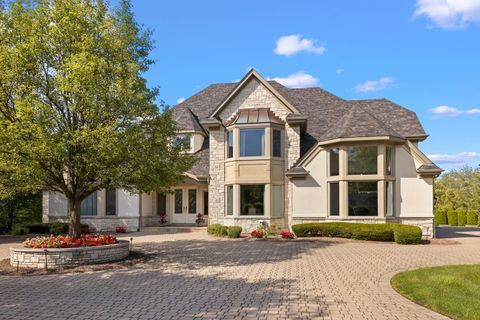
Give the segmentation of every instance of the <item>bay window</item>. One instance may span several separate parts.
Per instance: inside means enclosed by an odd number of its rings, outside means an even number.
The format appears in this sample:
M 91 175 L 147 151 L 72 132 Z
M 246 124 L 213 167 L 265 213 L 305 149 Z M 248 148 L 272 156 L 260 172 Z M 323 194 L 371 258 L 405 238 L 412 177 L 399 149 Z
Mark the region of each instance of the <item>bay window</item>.
M 227 158 L 232 158 L 233 156 L 233 131 L 227 131 Z
M 378 181 L 369 181 L 353 182 L 349 181 L 348 184 L 348 216 L 378 216 Z
M 386 216 L 388 217 L 392 217 L 395 215 L 394 204 L 394 188 L 395 182 L 393 181 L 387 181 L 386 184 L 385 193 L 386 193 L 385 197 L 386 205 L 385 204 L 386 210 Z
M 338 176 L 339 174 L 339 148 L 334 148 L 329 150 L 329 175 L 332 176 Z
M 282 131 L 277 129 L 273 129 L 272 132 L 272 156 L 275 157 L 280 157 L 282 156 L 281 145 L 281 139 Z
M 265 213 L 264 207 L 265 199 L 265 185 L 240 185 L 240 215 L 246 216 L 251 215 L 264 215 Z
M 386 147 L 385 158 L 385 170 L 386 175 L 390 175 L 390 176 L 394 174 L 393 165 L 394 167 L 394 157 L 393 148 L 392 146 L 388 146 Z
M 348 148 L 348 175 L 369 175 L 377 174 L 377 160 L 378 150 L 377 146 L 352 146 Z
M 333 182 L 329 183 L 329 198 L 330 202 L 329 211 L 330 216 L 339 216 L 339 211 L 340 213 L 339 206 L 340 201 L 339 198 L 339 183 L 337 182 Z
M 259 156 L 265 156 L 265 128 L 250 128 L 248 129 L 240 129 L 240 157 Z

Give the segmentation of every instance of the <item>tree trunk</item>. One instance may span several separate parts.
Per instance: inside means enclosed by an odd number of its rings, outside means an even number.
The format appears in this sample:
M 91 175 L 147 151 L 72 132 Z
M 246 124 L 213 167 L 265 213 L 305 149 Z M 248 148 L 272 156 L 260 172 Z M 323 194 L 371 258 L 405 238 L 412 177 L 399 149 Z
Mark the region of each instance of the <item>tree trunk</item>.
M 80 207 L 81 201 L 78 199 L 68 199 L 69 217 L 69 236 L 72 237 L 79 237 L 81 233 L 80 232 Z

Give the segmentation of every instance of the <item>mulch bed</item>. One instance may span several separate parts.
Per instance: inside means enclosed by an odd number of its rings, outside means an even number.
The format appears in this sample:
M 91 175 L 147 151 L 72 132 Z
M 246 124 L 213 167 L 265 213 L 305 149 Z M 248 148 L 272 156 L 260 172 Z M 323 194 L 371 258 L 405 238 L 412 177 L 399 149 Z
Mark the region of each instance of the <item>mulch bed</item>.
M 43 275 L 60 274 L 81 273 L 117 269 L 121 269 L 135 265 L 145 263 L 153 259 L 153 255 L 140 252 L 141 251 L 131 251 L 129 255 L 126 259 L 119 261 L 107 263 L 87 265 L 70 266 L 54 269 L 49 269 L 47 270 L 43 269 L 21 268 L 20 267 L 17 273 L 17 268 L 10 265 L 10 259 L 6 259 L 0 260 L 0 276 L 32 276 Z

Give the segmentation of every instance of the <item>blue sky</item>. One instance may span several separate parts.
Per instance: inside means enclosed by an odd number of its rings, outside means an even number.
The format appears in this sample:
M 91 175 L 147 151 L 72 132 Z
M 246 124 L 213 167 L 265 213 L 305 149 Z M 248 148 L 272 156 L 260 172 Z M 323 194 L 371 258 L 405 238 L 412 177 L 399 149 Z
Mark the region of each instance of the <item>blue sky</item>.
M 480 0 L 410 0 L 368 1 L 352 0 L 310 1 L 306 0 L 288 1 L 276 0 L 208 1 L 173 1 L 133 0 L 136 19 L 152 30 L 156 48 L 151 54 L 156 63 L 146 75 L 149 85 L 161 87 L 160 98 L 173 106 L 180 98 L 187 98 L 212 83 L 231 82 L 242 78 L 250 67 L 255 67 L 265 78 L 275 78 L 290 86 L 319 86 L 345 99 L 359 99 L 385 97 L 416 112 L 430 137 L 420 145 L 422 150 L 445 169 L 457 168 L 465 164 L 477 166 L 480 160 Z

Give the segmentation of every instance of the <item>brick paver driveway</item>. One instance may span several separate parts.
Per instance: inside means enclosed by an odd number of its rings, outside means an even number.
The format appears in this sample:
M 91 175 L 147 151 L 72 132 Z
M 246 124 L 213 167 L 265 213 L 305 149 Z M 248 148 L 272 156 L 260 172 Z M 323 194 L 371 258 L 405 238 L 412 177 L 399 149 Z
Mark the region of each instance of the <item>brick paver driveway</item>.
M 460 236 L 461 244 L 404 246 L 388 243 L 324 240 L 269 241 L 227 240 L 212 238 L 202 233 L 183 233 L 155 236 L 137 237 L 134 241 L 136 247 L 155 256 L 147 265 L 138 265 L 128 269 L 58 276 L 0 277 L 0 319 L 241 319 L 442 319 L 442 317 L 403 298 L 394 292 L 389 285 L 389 280 L 394 273 L 404 269 L 445 264 L 480 263 L 480 237 L 464 237 L 450 231 L 449 236 Z M 480 236 L 480 232 L 472 229 L 471 235 Z

